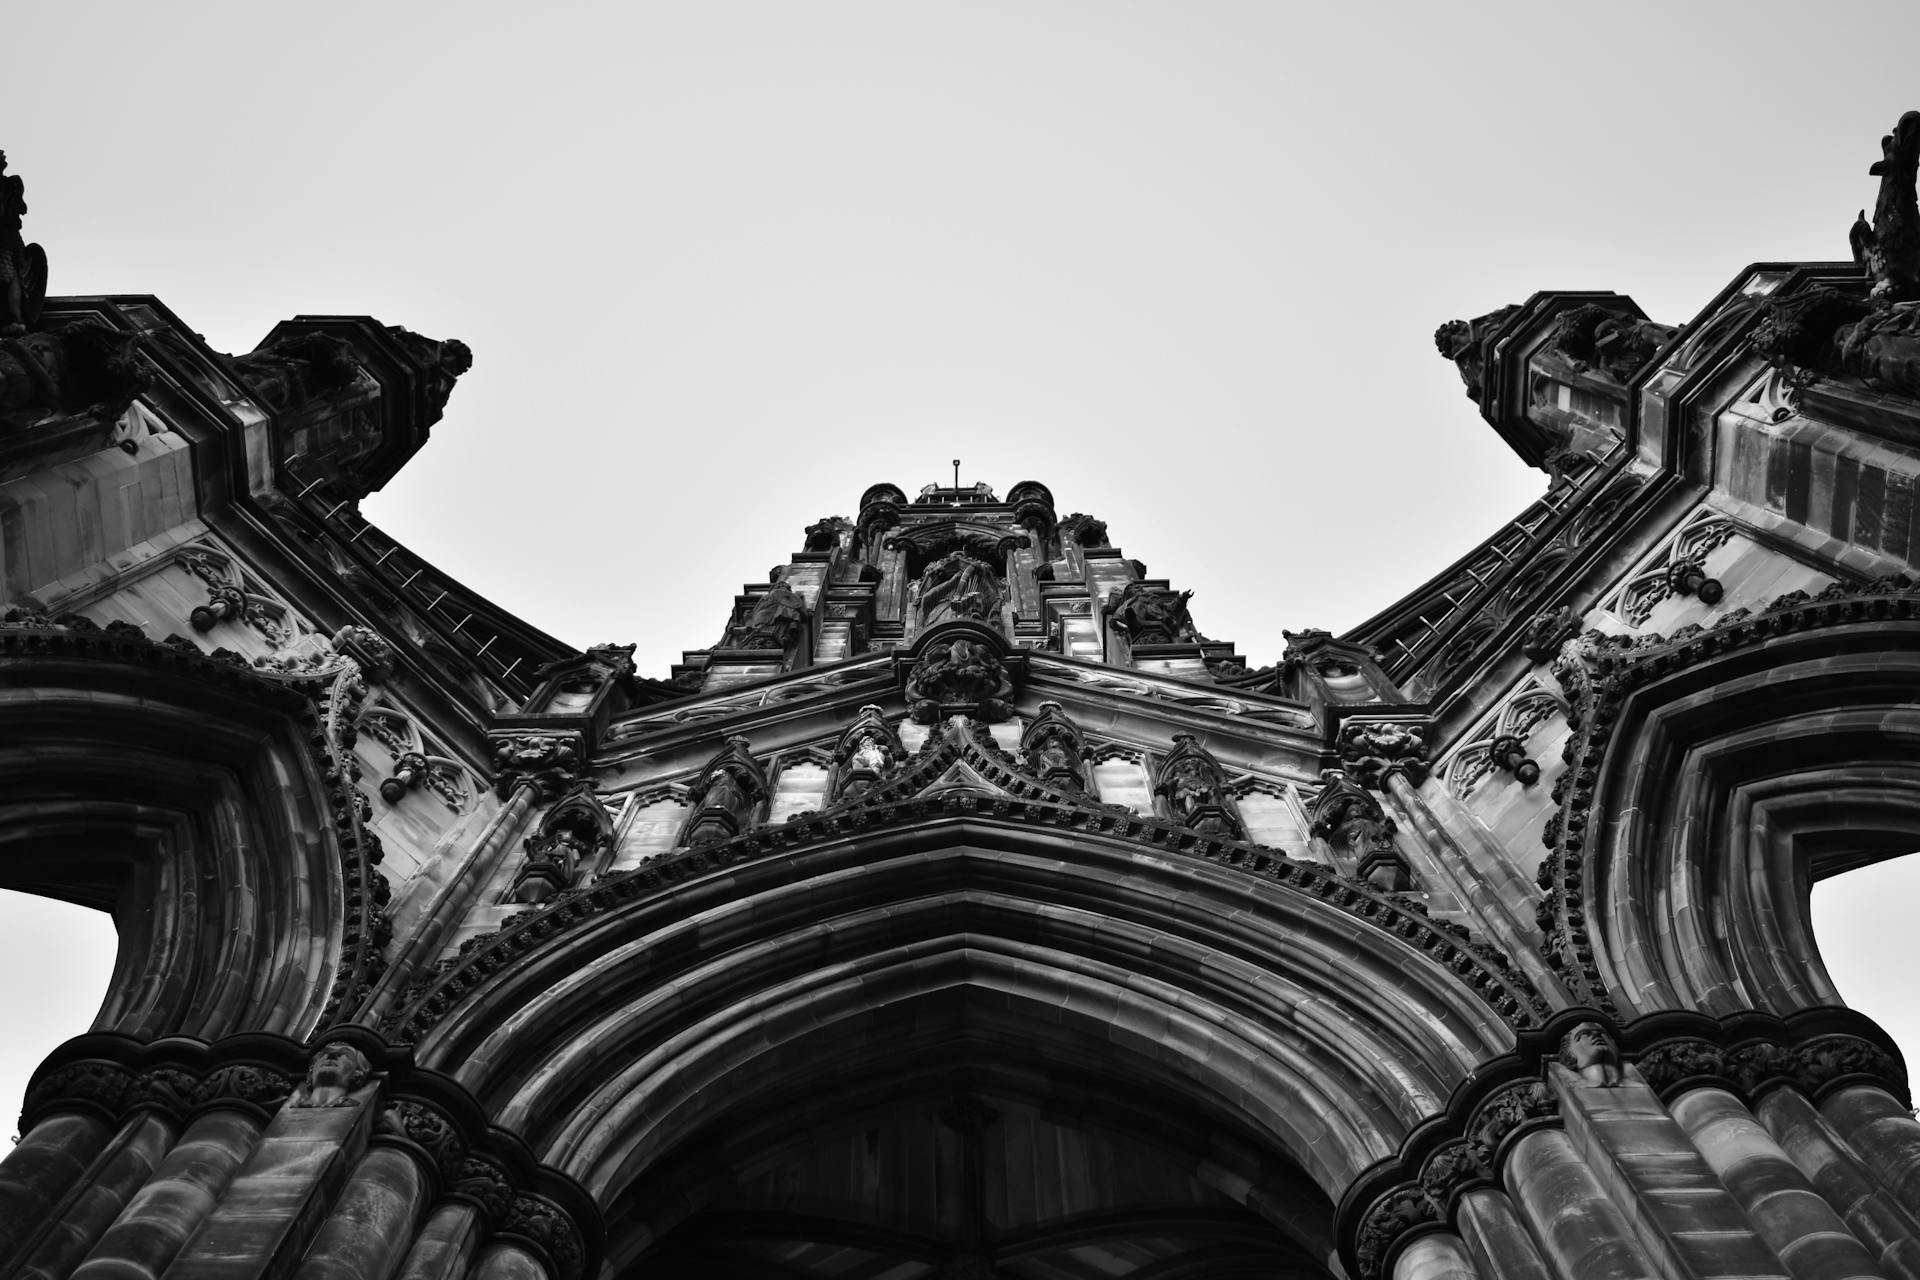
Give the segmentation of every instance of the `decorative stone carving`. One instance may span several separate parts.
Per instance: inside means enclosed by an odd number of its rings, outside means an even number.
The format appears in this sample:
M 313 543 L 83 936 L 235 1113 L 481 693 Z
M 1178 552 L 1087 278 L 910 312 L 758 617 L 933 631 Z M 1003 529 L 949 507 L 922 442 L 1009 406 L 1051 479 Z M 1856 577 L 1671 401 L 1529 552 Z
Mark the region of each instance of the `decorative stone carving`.
M 428 426 L 440 420 L 457 378 L 471 369 L 473 357 L 470 348 L 459 340 L 433 340 L 399 326 L 388 326 L 386 332 L 404 348 L 419 372 L 424 375 Z
M 1576 1025 L 1563 1037 L 1558 1059 L 1562 1065 L 1575 1072 L 1586 1085 L 1601 1087 L 1617 1087 L 1624 1079 L 1618 1051 L 1606 1029 L 1597 1022 L 1585 1021 Z
M 210 585 L 208 602 L 193 609 L 189 616 L 190 625 L 197 631 L 204 633 L 212 630 L 219 622 L 242 615 L 247 603 L 246 595 L 241 588 L 225 582 L 217 582 Z
M 398 804 L 426 775 L 430 764 L 422 753 L 409 751 L 396 758 L 391 775 L 380 783 L 379 790 L 382 799 L 389 804 Z
M 1537 782 L 1541 773 L 1539 764 L 1527 756 L 1524 740 L 1517 735 L 1505 734 L 1494 738 L 1490 749 L 1492 762 L 1497 767 L 1512 775 L 1525 786 L 1530 786 Z
M 1237 838 L 1242 831 L 1229 799 L 1222 770 L 1216 759 L 1198 744 L 1194 734 L 1174 734 L 1174 747 L 1160 764 L 1154 792 L 1162 801 L 1167 818 L 1209 835 Z
M 1705 604 L 1712 605 L 1719 603 L 1724 597 L 1724 588 L 1719 581 L 1706 575 L 1700 560 L 1688 558 L 1675 560 L 1668 568 L 1667 577 L 1669 586 L 1677 594 L 1695 596 Z
M 1769 299 L 1760 309 L 1762 319 L 1747 339 L 1755 351 L 1782 367 L 1804 371 L 1803 383 L 1823 374 L 1850 376 L 1880 390 L 1920 396 L 1920 302 L 1878 305 L 1822 285 L 1779 299 Z
M 691 846 L 710 844 L 736 836 L 750 828 L 770 790 L 763 770 L 751 755 L 747 738 L 735 735 L 728 738 L 722 751 L 707 765 L 688 791 L 694 812 L 690 816 L 682 843 Z
M 885 720 L 880 705 L 867 703 L 860 708 L 854 723 L 842 736 L 833 754 L 839 767 L 834 780 L 834 798 L 850 800 L 862 796 L 893 770 L 906 754 L 898 736 Z
M 375 1140 L 399 1141 L 417 1147 L 434 1170 L 444 1177 L 454 1172 L 459 1166 L 464 1155 L 464 1145 L 454 1124 L 436 1110 L 412 1099 L 401 1099 L 387 1106 L 379 1116 L 374 1135 Z
M 264 1111 L 274 1111 L 290 1096 L 296 1084 L 285 1075 L 266 1067 L 252 1064 L 236 1064 L 215 1069 L 199 1082 L 194 1092 L 194 1103 L 198 1105 L 238 1103 Z
M 1107 524 L 1092 515 L 1076 512 L 1070 514 L 1058 523 L 1057 530 L 1063 545 L 1070 543 L 1082 547 L 1101 547 L 1109 545 Z
M 1694 1038 L 1681 1038 L 1660 1043 L 1640 1053 L 1635 1060 L 1636 1067 L 1651 1088 L 1665 1097 L 1670 1089 L 1688 1080 L 1723 1076 L 1726 1070 L 1725 1057 L 1721 1049 L 1708 1041 Z
M 1417 786 L 1427 777 L 1429 753 L 1426 726 L 1422 724 L 1366 719 L 1351 719 L 1341 726 L 1337 745 L 1345 773 L 1360 785 L 1373 789 L 1384 789 L 1388 779 L 1396 773 L 1404 774 L 1410 783 Z
M 1521 650 L 1531 663 L 1538 665 L 1549 661 L 1557 654 L 1564 643 L 1578 633 L 1581 625 L 1581 615 L 1571 606 L 1564 605 L 1554 610 L 1536 615 L 1527 623 L 1520 636 Z
M 961 636 L 932 645 L 918 660 L 905 685 L 912 719 L 919 724 L 933 724 L 945 714 L 969 714 L 990 724 L 1012 717 L 1010 700 L 1015 688 L 1003 662 L 983 641 Z
M 617 682 L 632 679 L 638 672 L 632 656 L 638 647 L 634 644 L 620 645 L 609 643 L 588 646 L 583 655 L 606 680 Z
M 1089 754 L 1082 735 L 1058 702 L 1049 701 L 1041 704 L 1038 716 L 1028 725 L 1021 738 L 1020 753 L 1029 771 L 1056 788 L 1077 793 L 1086 791 L 1083 763 Z
M 450 1198 L 465 1201 L 480 1209 L 490 1223 L 497 1223 L 506 1213 L 513 1196 L 511 1183 L 502 1167 L 489 1159 L 469 1157 L 458 1162 L 450 1173 L 445 1194 Z
M 495 735 L 492 739 L 496 794 L 502 799 L 509 799 L 514 788 L 522 783 L 532 786 L 539 800 L 552 800 L 573 786 L 584 763 L 578 737 L 572 734 L 553 734 L 534 732 L 513 732 Z
M 544 1198 L 522 1194 L 514 1196 L 497 1230 L 497 1235 L 515 1238 L 533 1246 L 548 1257 L 554 1264 L 555 1280 L 578 1280 L 582 1272 L 585 1253 L 578 1228 L 569 1215 Z
M 1442 1214 L 1421 1186 L 1407 1184 L 1393 1188 L 1381 1196 L 1367 1211 L 1356 1236 L 1355 1252 L 1364 1276 L 1379 1276 L 1390 1249 L 1419 1228 L 1438 1226 L 1442 1221 Z
M 1106 613 L 1114 628 L 1136 645 L 1167 644 L 1198 641 L 1204 639 L 1195 628 L 1186 603 L 1193 595 L 1192 591 L 1176 592 L 1169 588 L 1133 581 L 1109 595 L 1105 603 Z
M 5 174 L 6 154 L 0 151 L 0 336 L 13 336 L 24 332 L 37 323 L 46 295 L 48 272 L 47 258 L 41 246 L 24 242 L 21 223 L 29 208 L 24 198 L 24 180 L 18 176 Z
M 286 1105 L 290 1108 L 337 1108 L 357 1105 L 350 1095 L 365 1083 L 370 1074 L 370 1064 L 362 1051 L 343 1040 L 324 1043 L 313 1055 L 304 1081 L 294 1089 Z
M 1323 786 L 1310 810 L 1310 833 L 1340 847 L 1353 862 L 1358 876 L 1383 892 L 1405 892 L 1413 887 L 1411 872 L 1391 838 L 1397 826 L 1374 796 L 1353 783 L 1342 770 L 1325 770 L 1322 775 Z
M 1564 356 L 1577 371 L 1599 370 L 1615 381 L 1625 384 L 1671 338 L 1676 329 L 1588 303 L 1559 314 L 1548 347 Z
M 1515 1083 L 1494 1093 L 1476 1110 L 1468 1127 L 1467 1140 L 1480 1162 L 1490 1169 L 1495 1167 L 1501 1144 L 1525 1123 L 1557 1117 L 1558 1105 L 1552 1094 L 1541 1081 L 1532 1080 Z
M 852 521 L 836 515 L 825 517 L 808 526 L 804 533 L 804 549 L 811 553 L 829 552 L 839 546 L 844 535 L 853 529 Z
M 991 566 L 965 547 L 955 550 L 928 565 L 910 589 L 910 601 L 923 628 L 956 619 L 973 620 L 997 626 L 1001 606 L 1006 596 L 1005 584 Z
M 88 319 L 47 331 L 0 337 L 0 416 L 28 422 L 53 414 L 87 414 L 107 423 L 119 418 L 151 383 L 151 374 L 137 357 L 138 338 Z M 121 444 L 137 449 L 137 441 L 129 436 Z
M 525 841 L 526 859 L 509 894 L 513 901 L 526 904 L 544 903 L 575 884 L 581 866 L 611 848 L 614 832 L 609 814 L 589 785 L 583 782 L 554 804 L 542 820 L 535 834 Z
M 1470 397 L 1480 403 L 1485 394 L 1484 346 L 1486 339 L 1518 309 L 1516 305 L 1509 305 L 1471 321 L 1451 320 L 1441 325 L 1435 333 L 1436 348 L 1443 356 L 1456 364 Z
M 1892 132 L 1881 139 L 1882 158 L 1871 166 L 1868 173 L 1881 179 L 1871 226 L 1863 209 L 1849 234 L 1855 261 L 1864 265 L 1874 280 L 1872 295 L 1876 301 L 1891 303 L 1920 300 L 1920 209 L 1916 203 L 1916 172 L 1920 154 L 1920 111 L 1908 111 L 1901 116 Z
M 767 593 L 755 601 L 746 618 L 732 629 L 726 644 L 737 648 L 787 650 L 803 631 L 809 613 L 804 599 L 784 580 L 775 580 Z
M 353 658 L 369 681 L 378 682 L 391 676 L 394 667 L 395 653 L 391 644 L 378 633 L 369 628 L 353 624 L 345 624 L 333 635 L 332 644 L 336 650 Z
M 351 344 L 337 335 L 311 331 L 284 334 L 245 354 L 232 358 L 235 372 L 257 402 L 275 412 L 295 409 L 352 385 L 358 375 L 358 366 Z

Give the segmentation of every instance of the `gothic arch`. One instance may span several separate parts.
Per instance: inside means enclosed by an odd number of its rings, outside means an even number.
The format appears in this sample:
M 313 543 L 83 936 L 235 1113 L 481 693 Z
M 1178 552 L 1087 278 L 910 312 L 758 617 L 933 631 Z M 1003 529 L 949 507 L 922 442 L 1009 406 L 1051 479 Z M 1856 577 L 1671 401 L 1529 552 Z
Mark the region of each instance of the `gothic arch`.
M 1821 963 L 1807 912 L 1812 881 L 1920 846 L 1920 771 L 1911 746 L 1920 731 L 1920 621 L 1912 594 L 1842 586 L 1812 601 L 1799 592 L 1758 615 L 1731 617 L 1717 627 L 1640 645 L 1588 637 L 1556 669 L 1575 697 L 1576 734 L 1542 877 L 1550 892 L 1545 912 L 1555 959 L 1585 982 L 1589 999 L 1611 1004 L 1627 1018 L 1663 1010 L 1692 1009 L 1724 1017 L 1750 1008 L 1780 1015 L 1841 1002 Z
M 122 623 L 108 629 L 30 621 L 0 631 L 0 885 L 112 911 L 120 937 L 115 976 L 94 1027 L 142 1037 L 186 1035 L 212 1039 L 243 1029 L 304 1036 L 378 965 L 382 881 L 368 864 L 371 836 L 361 832 L 344 752 L 335 753 L 313 700 L 285 684 L 180 647 L 156 644 Z
M 1015 823 L 970 817 L 828 840 L 788 856 L 738 864 L 584 920 L 557 907 L 542 942 L 490 973 L 419 1031 L 419 1061 L 456 1075 L 497 1118 L 604 1199 L 615 1197 L 654 1160 L 694 1137 L 718 1099 L 750 1096 L 757 1074 L 812 1061 L 834 1035 L 952 997 L 1004 1012 L 1059 1042 L 1117 1046 L 1144 1080 L 1225 1114 L 1311 1174 L 1330 1197 L 1443 1104 L 1460 1077 L 1513 1046 L 1515 1033 L 1450 966 L 1384 930 L 1369 930 L 1327 901 L 1224 867 L 1103 835 L 1034 830 Z

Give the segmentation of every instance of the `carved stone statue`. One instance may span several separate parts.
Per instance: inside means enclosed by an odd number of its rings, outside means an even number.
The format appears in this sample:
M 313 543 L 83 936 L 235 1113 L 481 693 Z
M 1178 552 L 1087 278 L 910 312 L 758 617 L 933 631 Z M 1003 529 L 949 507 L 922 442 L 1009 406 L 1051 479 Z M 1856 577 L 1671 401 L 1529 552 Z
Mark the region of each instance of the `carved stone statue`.
M 968 619 L 994 623 L 1006 594 L 1004 584 L 992 568 L 964 549 L 952 552 L 929 565 L 915 584 L 918 600 L 918 617 L 923 628 L 954 619 Z
M 938 720 L 944 706 L 966 706 L 980 719 L 993 723 L 1008 718 L 1012 712 L 1008 701 L 1014 686 L 999 658 L 982 643 L 963 636 L 932 646 L 919 660 L 905 686 L 914 721 L 928 725 Z
M 1075 512 L 1060 521 L 1057 530 L 1063 544 L 1070 543 L 1084 547 L 1103 546 L 1108 545 L 1108 530 L 1105 522 L 1087 514 Z
M 1761 319 L 1747 339 L 1754 350 L 1779 365 L 1794 366 L 1814 372 L 1855 377 L 1878 389 L 1920 396 L 1920 302 L 1878 305 L 1821 285 L 1762 305 Z
M 151 375 L 137 357 L 137 338 L 92 321 L 80 321 L 48 331 L 0 337 L 0 415 L 38 419 L 54 413 L 89 413 L 103 420 L 117 419 L 150 383 Z
M 1589 304 L 1559 314 L 1549 345 L 1582 371 L 1596 367 L 1617 382 L 1626 383 L 1674 334 L 1674 328 Z
M 1357 785 L 1342 770 L 1327 770 L 1322 773 L 1323 788 L 1311 807 L 1310 833 L 1343 850 L 1353 862 L 1357 876 L 1383 892 L 1403 891 L 1412 887 L 1411 873 L 1391 838 L 1397 826 L 1375 797 Z
M 1577 1025 L 1563 1037 L 1559 1058 L 1562 1064 L 1577 1073 L 1585 1084 L 1603 1087 L 1619 1086 L 1624 1077 L 1618 1053 L 1609 1035 L 1598 1023 L 1587 1021 Z
M 759 806 L 769 792 L 764 772 L 752 756 L 748 740 L 740 735 L 729 736 L 721 752 L 711 761 L 689 790 L 695 809 L 686 829 L 685 844 L 700 845 L 727 839 L 747 831 L 752 826 Z
M 804 599 L 785 581 L 775 581 L 770 590 L 755 603 L 746 620 L 735 628 L 731 643 L 741 648 L 787 649 L 801 633 L 808 613 Z
M 365 1083 L 370 1073 L 370 1063 L 359 1049 L 343 1041 L 332 1041 L 322 1045 L 312 1056 L 305 1080 L 295 1088 L 286 1105 L 291 1108 L 336 1108 L 356 1105 L 350 1094 Z
M 1023 732 L 1020 750 L 1027 768 L 1050 784 L 1070 792 L 1085 792 L 1082 762 L 1087 754 L 1083 736 L 1058 702 L 1041 703 L 1040 713 Z
M 830 551 L 839 545 L 842 535 L 852 529 L 852 523 L 842 516 L 828 516 L 808 526 L 805 531 L 804 550 L 815 553 Z
M 835 779 L 834 794 L 836 799 L 853 799 L 865 793 L 893 769 L 904 752 L 904 747 L 884 718 L 882 708 L 877 704 L 866 704 L 860 708 L 856 719 L 842 737 L 835 751 L 835 758 L 841 767 Z
M 1179 592 L 1133 580 L 1107 598 L 1106 611 L 1115 628 L 1136 645 L 1181 643 L 1203 639 L 1194 627 L 1187 604 L 1193 593 L 1189 591 Z
M 387 331 L 406 351 L 420 372 L 425 375 L 429 425 L 440 420 L 457 378 L 471 368 L 473 360 L 471 350 L 465 343 L 455 339 L 436 341 L 398 326 L 388 326 Z
M 1493 332 L 1518 308 L 1510 305 L 1470 321 L 1452 320 L 1441 325 L 1435 333 L 1436 348 L 1446 358 L 1456 363 L 1469 395 L 1477 402 L 1483 401 L 1485 373 L 1482 354 L 1484 340 Z
M 1237 819 L 1231 809 L 1223 775 L 1218 762 L 1199 745 L 1193 734 L 1174 734 L 1174 747 L 1162 762 L 1154 791 L 1165 800 L 1165 816 L 1207 834 L 1234 837 L 1240 834 Z
M 25 243 L 22 234 L 22 220 L 28 208 L 24 198 L 24 182 L 19 176 L 5 175 L 6 159 L 4 152 L 0 152 L 0 336 L 17 336 L 37 323 L 46 294 L 48 270 L 45 252 L 39 245 Z
M 1920 110 L 1903 113 L 1893 131 L 1881 139 L 1882 159 L 1870 166 L 1869 173 L 1881 179 L 1871 226 L 1863 209 L 1849 234 L 1855 260 L 1865 266 L 1874 280 L 1871 295 L 1876 302 L 1895 303 L 1920 300 L 1920 208 L 1916 195 L 1916 174 L 1920 167 Z
M 284 334 L 249 353 L 232 358 L 235 371 L 255 399 L 271 410 L 286 411 L 350 385 L 358 376 L 358 366 L 351 345 L 341 337 L 320 332 Z

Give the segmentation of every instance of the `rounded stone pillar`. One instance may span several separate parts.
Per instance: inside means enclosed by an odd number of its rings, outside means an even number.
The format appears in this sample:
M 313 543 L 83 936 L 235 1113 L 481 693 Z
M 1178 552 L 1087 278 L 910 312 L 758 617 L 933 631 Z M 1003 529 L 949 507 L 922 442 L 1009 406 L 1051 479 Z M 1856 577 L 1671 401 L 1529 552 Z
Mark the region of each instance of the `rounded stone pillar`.
M 259 1120 L 238 1110 L 218 1109 L 195 1118 L 74 1273 L 71 1280 L 151 1280 L 161 1274 L 218 1201 L 233 1174 L 252 1149 L 263 1128 Z
M 1392 1280 L 1481 1280 L 1460 1237 L 1449 1234 L 1429 1234 L 1419 1237 L 1400 1251 L 1393 1267 Z
M 1635 1239 L 1630 1224 L 1560 1129 L 1528 1132 L 1515 1143 L 1506 1160 L 1503 1176 L 1509 1194 L 1557 1280 L 1644 1280 L 1661 1274 Z
M 1461 1195 L 1455 1214 L 1459 1233 L 1480 1275 L 1505 1280 L 1552 1280 L 1551 1273 L 1507 1194 L 1495 1188 L 1481 1187 Z
M 356 1165 L 314 1241 L 293 1274 L 293 1280 L 389 1280 L 413 1242 L 414 1230 L 427 1194 L 426 1172 L 414 1155 L 393 1146 L 379 1145 L 369 1150 Z
M 443 1204 L 434 1210 L 407 1254 L 398 1272 L 398 1280 L 457 1280 L 467 1274 L 480 1243 L 481 1229 L 480 1210 L 469 1203 Z
M 1850 1229 L 1887 1276 L 1905 1280 L 1920 1280 L 1920 1225 L 1881 1188 L 1877 1178 L 1839 1144 L 1818 1111 L 1796 1088 L 1773 1088 L 1756 1102 L 1756 1115 L 1785 1152 Z
M 84 1183 L 60 1206 L 58 1219 L 33 1245 L 18 1269 L 8 1274 L 15 1280 L 65 1280 L 148 1180 L 170 1148 L 177 1133 L 174 1124 L 156 1113 L 141 1111 L 129 1118 L 107 1150 L 93 1164 Z
M 1872 1257 L 1830 1205 L 1746 1107 L 1730 1093 L 1714 1086 L 1691 1089 L 1669 1104 L 1669 1108 L 1746 1213 L 1758 1233 L 1798 1280 L 1857 1280 L 1882 1274 Z
M 1861 1156 L 1898 1203 L 1910 1213 L 1920 1214 L 1920 1121 L 1916 1121 L 1910 1111 L 1882 1088 L 1863 1084 L 1838 1089 L 1820 1104 L 1820 1111 L 1838 1135 Z
M 550 1280 L 549 1273 L 544 1263 L 531 1251 L 513 1241 L 498 1241 L 488 1247 L 471 1273 L 471 1280 Z
M 25 1244 L 28 1236 L 43 1226 L 50 1210 L 71 1189 L 106 1144 L 114 1129 L 107 1121 L 90 1114 L 71 1112 L 52 1115 L 38 1121 L 0 1161 L 0 1268 Z

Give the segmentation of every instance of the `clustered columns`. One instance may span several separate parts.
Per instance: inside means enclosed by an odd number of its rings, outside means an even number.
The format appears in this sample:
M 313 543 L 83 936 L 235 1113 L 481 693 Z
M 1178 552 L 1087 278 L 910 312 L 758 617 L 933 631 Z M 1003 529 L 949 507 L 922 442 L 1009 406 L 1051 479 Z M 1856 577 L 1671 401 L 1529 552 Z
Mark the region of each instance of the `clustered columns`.
M 27 1136 L 0 1165 L 0 1274 L 36 1280 L 240 1280 L 272 1275 L 299 1280 L 587 1280 L 601 1251 L 597 1208 L 577 1184 L 537 1164 L 520 1141 L 488 1125 L 476 1102 L 449 1079 L 419 1069 L 362 1028 L 342 1028 L 312 1051 L 282 1037 L 250 1033 L 213 1044 L 177 1038 L 146 1043 L 113 1034 L 86 1035 L 61 1047 L 37 1075 L 27 1097 Z
M 1402 1181 L 1376 1168 L 1342 1207 L 1348 1269 L 1356 1280 L 1610 1280 L 1645 1277 L 1920 1280 L 1920 1125 L 1889 1086 L 1898 1087 L 1899 1065 L 1853 1014 L 1821 1009 L 1785 1022 L 1748 1013 L 1718 1025 L 1696 1015 L 1655 1014 L 1632 1027 L 1627 1041 L 1644 1044 L 1628 1066 L 1600 1020 L 1568 1027 L 1540 1073 L 1486 1086 L 1457 1103 L 1450 1126 L 1417 1134 L 1397 1163 Z

